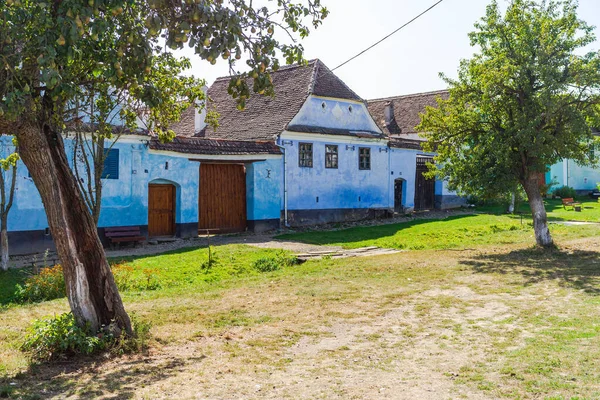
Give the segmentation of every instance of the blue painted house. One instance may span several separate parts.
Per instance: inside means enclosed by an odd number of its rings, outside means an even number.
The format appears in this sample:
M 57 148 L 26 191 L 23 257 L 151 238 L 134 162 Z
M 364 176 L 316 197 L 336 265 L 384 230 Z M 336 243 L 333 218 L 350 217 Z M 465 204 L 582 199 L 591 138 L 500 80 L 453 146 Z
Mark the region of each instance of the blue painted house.
M 205 128 L 197 136 L 208 138 L 272 141 L 282 149 L 283 157 L 280 168 L 282 177 L 281 208 L 282 222 L 291 226 L 379 217 L 388 215 L 395 210 L 399 212 L 460 206 L 464 203 L 440 181 L 426 180 L 422 174 L 434 155 L 422 152 L 420 143 L 423 139 L 416 134 L 415 128 L 426 105 L 434 105 L 436 97 L 445 96 L 445 91 L 366 102 L 339 79 L 320 60 L 312 60 L 305 66 L 286 67 L 273 74 L 275 98 L 255 96 L 249 99 L 243 113 L 237 110 L 235 101 L 227 94 L 228 77 L 217 80 L 208 91 L 212 105 L 221 116 L 220 125 L 216 130 Z M 398 124 L 403 125 L 397 131 L 392 127 Z M 272 227 L 280 222 L 274 219 Z
M 582 166 L 571 160 L 565 159 L 560 162 L 550 167 L 546 175 L 546 182 L 551 182 L 555 183 L 554 188 L 565 186 L 573 187 L 579 195 L 586 195 L 597 188 L 600 183 L 600 168 L 589 166 Z M 589 151 L 596 152 L 596 156 L 600 155 L 600 148 L 596 145 Z M 600 133 L 597 129 L 593 135 L 600 137 Z
M 227 92 L 229 77 L 219 79 L 208 89 L 209 107 L 220 113 L 220 125 L 216 130 L 205 126 L 202 116 L 193 109 L 186 111 L 174 129 L 178 135 L 174 142 L 164 143 L 145 133 L 122 135 L 112 148 L 106 164 L 99 233 L 104 241 L 104 228 L 136 226 L 149 238 L 165 236 L 191 237 L 207 232 L 266 231 L 286 225 L 293 226 L 388 216 L 393 213 L 437 207 L 444 208 L 459 205 L 458 198 L 441 183 L 426 179 L 421 175 L 432 155 L 420 151 L 420 138 L 412 132 L 425 103 L 433 101 L 440 93 L 377 100 L 367 103 L 341 81 L 320 60 L 313 60 L 306 66 L 288 66 L 272 74 L 276 97 L 252 96 L 242 112 Z M 9 217 L 9 237 L 12 254 L 29 253 L 53 247 L 40 197 L 24 165 L 20 162 L 15 203 Z M 10 138 L 4 136 L 0 141 L 2 153 L 12 152 Z M 67 136 L 65 142 L 68 149 L 72 144 Z
M 368 101 L 369 111 L 388 139 L 391 151 L 390 162 L 390 173 L 395 194 L 393 203 L 396 210 L 402 208 L 411 210 L 444 209 L 456 208 L 466 204 L 465 199 L 454 192 L 449 190 L 446 181 L 427 179 L 422 174 L 428 170 L 427 163 L 433 163 L 434 154 L 422 152 L 421 144 L 425 139 L 417 132 L 416 127 L 420 122 L 420 114 L 425 112 L 427 106 L 436 107 L 438 98 L 447 99 L 449 95 L 448 91 L 438 91 L 398 96 Z
M 274 173 L 272 179 L 262 179 L 255 175 L 254 164 L 267 165 L 272 162 L 279 166 L 282 155 L 278 147 L 269 143 L 251 143 L 231 141 L 225 146 L 218 142 L 191 138 L 177 139 L 165 146 L 155 139 L 144 135 L 123 135 L 111 149 L 111 156 L 107 160 L 112 173 L 104 179 L 102 206 L 99 224 L 99 232 L 102 239 L 105 227 L 139 226 L 147 237 L 164 236 L 192 237 L 198 235 L 200 218 L 199 213 L 200 174 L 203 163 L 233 163 L 242 167 L 247 164 L 244 180 L 246 185 L 255 189 L 257 193 L 280 193 L 280 184 Z M 9 214 L 8 226 L 11 254 L 27 254 L 53 247 L 44 209 L 38 192 L 23 163 L 19 162 L 14 205 Z M 249 192 L 243 202 L 243 214 L 253 218 L 261 218 L 263 204 L 254 200 L 254 192 Z M 1 141 L 3 153 L 13 152 L 9 138 L 3 137 Z M 65 138 L 65 146 L 70 147 L 70 140 Z M 280 203 L 275 199 L 274 203 L 277 209 Z M 164 202 L 165 196 L 170 198 Z

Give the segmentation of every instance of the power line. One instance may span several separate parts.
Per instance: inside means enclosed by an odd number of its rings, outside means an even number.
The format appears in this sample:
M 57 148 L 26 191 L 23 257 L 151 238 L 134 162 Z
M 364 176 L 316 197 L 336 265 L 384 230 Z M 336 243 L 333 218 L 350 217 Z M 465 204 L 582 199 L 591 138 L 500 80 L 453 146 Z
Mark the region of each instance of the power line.
M 403 25 L 380 40 L 359 53 L 349 59 L 331 70 L 332 72 L 342 67 L 365 53 L 378 45 L 392 36 L 418 19 L 436 7 L 445 0 L 439 0 L 434 4 L 430 7 Z

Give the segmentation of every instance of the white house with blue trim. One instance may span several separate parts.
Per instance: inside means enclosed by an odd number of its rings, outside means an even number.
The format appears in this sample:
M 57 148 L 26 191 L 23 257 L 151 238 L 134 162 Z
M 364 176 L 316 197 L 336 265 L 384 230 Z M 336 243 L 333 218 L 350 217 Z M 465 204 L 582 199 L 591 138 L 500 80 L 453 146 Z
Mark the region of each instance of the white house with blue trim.
M 304 66 L 284 67 L 272 74 L 275 97 L 254 96 L 250 98 L 244 111 L 238 111 L 236 102 L 227 93 L 229 78 L 220 78 L 208 89 L 209 107 L 220 113 L 219 128 L 208 128 L 192 108 L 187 111 L 175 128 L 177 139 L 163 144 L 149 134 L 123 134 L 112 148 L 106 163 L 99 231 L 102 240 L 106 228 L 137 226 L 146 237 L 168 236 L 191 237 L 207 232 L 265 231 L 279 228 L 283 225 L 296 226 L 320 223 L 382 217 L 416 209 L 446 208 L 463 204 L 441 183 L 422 177 L 425 165 L 433 155 L 422 152 L 419 139 L 408 132 L 391 132 L 390 128 L 405 118 L 400 107 L 392 111 L 393 104 L 405 104 L 401 98 L 365 102 L 317 59 Z M 15 203 L 9 217 L 9 238 L 12 254 L 37 252 L 53 246 L 45 214 L 39 195 L 24 166 L 20 162 Z M 13 151 L 9 137 L 0 140 L 3 154 Z M 380 103 L 388 118 L 380 120 L 378 110 Z M 406 111 L 418 116 L 424 106 Z M 68 136 L 65 141 L 67 147 L 72 145 Z M 429 94 L 429 101 L 439 94 Z

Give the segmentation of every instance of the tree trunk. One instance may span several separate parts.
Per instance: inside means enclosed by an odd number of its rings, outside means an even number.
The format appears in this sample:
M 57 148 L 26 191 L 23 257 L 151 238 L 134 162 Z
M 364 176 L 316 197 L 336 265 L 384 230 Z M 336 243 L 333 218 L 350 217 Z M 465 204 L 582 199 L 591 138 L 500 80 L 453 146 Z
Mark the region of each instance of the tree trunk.
M 515 209 L 516 197 L 515 192 L 512 192 L 511 195 L 511 201 L 508 208 L 508 212 L 509 214 L 513 214 L 515 213 Z
M 7 217 L 3 216 L 1 225 L 0 234 L 1 257 L 0 258 L 0 268 L 4 271 L 8 271 L 9 253 L 8 233 L 7 230 L 6 218 Z
M 62 136 L 44 125 L 43 129 L 33 125 L 27 125 L 20 128 L 17 134 L 20 150 L 20 156 L 27 167 L 43 201 L 51 233 L 63 268 L 69 303 L 77 322 L 82 326 L 88 324 L 95 331 L 114 322 L 130 336 L 132 332 L 130 319 L 125 310 L 102 246 L 98 236 L 96 227 L 68 164 Z
M 537 245 L 544 247 L 553 247 L 553 241 L 548 227 L 547 216 L 540 188 L 540 183 L 536 174 L 532 174 L 523 182 L 523 186 L 528 197 L 528 201 L 532 212 L 534 229 Z

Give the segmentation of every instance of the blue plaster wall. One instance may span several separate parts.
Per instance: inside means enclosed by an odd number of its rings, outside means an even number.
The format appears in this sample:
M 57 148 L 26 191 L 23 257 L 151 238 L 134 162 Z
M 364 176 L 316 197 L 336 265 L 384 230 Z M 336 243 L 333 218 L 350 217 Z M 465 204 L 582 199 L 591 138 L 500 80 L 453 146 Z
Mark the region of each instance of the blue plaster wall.
M 417 150 L 392 148 L 390 155 L 390 172 L 392 180 L 392 191 L 390 199 L 390 203 L 393 208 L 394 200 L 393 185 L 395 179 L 401 178 L 406 181 L 403 192 L 403 206 L 406 209 L 413 209 L 415 202 L 416 164 L 417 155 L 424 155 L 433 156 L 436 154 L 430 153 L 425 153 Z M 440 203 L 435 206 L 445 208 L 459 207 L 466 204 L 466 200 L 457 196 L 455 192 L 449 190 L 447 182 L 440 180 L 436 180 L 435 185 L 435 195 Z
M 335 100 L 316 96 L 310 96 L 301 109 L 289 125 L 303 125 L 327 128 L 344 129 L 353 131 L 382 132 L 373 120 L 364 103 L 352 101 Z
M 263 220 L 271 220 L 280 219 L 283 175 L 282 169 L 283 165 L 282 157 L 267 160 L 246 165 L 247 206 L 247 219 L 252 221 Z
M 597 184 L 600 183 L 600 168 L 596 168 L 580 166 L 575 162 L 571 160 L 564 160 L 552 166 L 546 178 L 557 182 L 557 185 L 552 187 L 555 188 L 566 185 L 572 187 L 576 190 L 583 191 L 590 191 L 597 188 Z
M 27 170 L 23 162 L 19 160 L 17 168 L 17 180 L 15 188 L 15 193 L 14 202 L 8 216 L 8 230 L 26 230 L 45 229 L 47 226 L 46 217 L 42 202 L 36 187 L 29 175 Z M 7 136 L 2 136 L 0 139 L 0 152 L 3 159 L 14 152 L 14 147 L 12 144 L 12 138 Z M 3 172 L 5 177 L 9 177 L 10 173 Z
M 166 183 L 175 185 L 177 189 L 177 200 L 176 223 L 197 223 L 198 216 L 199 163 L 190 161 L 186 158 L 182 158 L 159 154 L 151 154 L 141 141 L 127 141 L 122 139 L 112 148 L 119 149 L 119 179 L 104 179 L 102 205 L 99 227 L 120 226 L 131 226 L 148 225 L 148 183 Z M 23 163 L 19 161 L 18 177 L 15 195 L 15 202 L 9 214 L 9 231 L 22 231 L 45 230 L 48 225 L 42 202 L 38 192 Z M 72 165 L 71 144 L 70 139 L 65 139 L 65 145 L 70 164 Z M 2 151 L 8 151 L 7 142 L 8 138 L 1 138 Z M 167 161 L 170 167 L 165 168 Z
M 149 183 L 166 184 L 172 184 L 177 188 L 176 211 L 176 224 L 198 222 L 199 163 L 190 161 L 186 159 L 167 155 L 150 153 L 143 143 L 126 143 L 118 142 L 113 148 L 118 148 L 120 152 L 119 167 L 119 179 L 104 179 L 102 206 L 99 227 L 147 225 L 148 221 L 148 187 Z
M 394 204 L 394 188 L 393 184 L 396 179 L 400 178 L 405 180 L 406 182 L 403 189 L 403 207 L 410 209 L 414 209 L 416 169 L 416 160 L 417 154 L 423 154 L 416 150 L 392 148 L 390 154 L 390 174 L 392 186 L 391 187 L 392 189 L 390 194 L 389 203 L 393 208 Z
M 350 209 L 379 208 L 389 208 L 389 172 L 388 153 L 378 151 L 388 149 L 384 141 L 381 145 L 362 143 L 356 143 L 352 144 L 323 139 L 322 135 L 314 135 L 314 139 L 284 139 L 287 159 L 288 205 L 289 210 Z M 313 143 L 313 168 L 299 167 L 298 152 L 300 143 Z M 325 168 L 325 144 L 338 145 L 338 169 Z M 369 147 L 371 151 L 371 170 L 359 170 L 359 147 Z M 346 146 L 354 147 L 348 150 Z
M 104 179 L 101 214 L 98 227 L 129 226 L 144 226 L 148 224 L 148 184 L 173 184 L 176 188 L 176 224 L 193 224 L 198 222 L 199 171 L 201 163 L 192 161 L 185 157 L 177 157 L 170 154 L 150 152 L 142 140 L 121 138 L 112 148 L 119 149 L 119 179 Z M 281 210 L 282 156 L 247 165 L 246 171 L 247 187 L 247 208 L 248 220 L 279 220 Z M 43 205 L 38 192 L 23 163 L 19 162 L 18 174 L 14 204 L 9 215 L 9 231 L 36 231 L 45 230 L 48 225 Z M 15 151 L 10 138 L 4 137 L 0 139 L 0 156 L 5 157 Z M 70 165 L 73 165 L 71 140 L 67 138 L 64 142 Z

